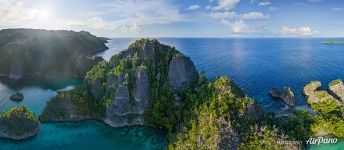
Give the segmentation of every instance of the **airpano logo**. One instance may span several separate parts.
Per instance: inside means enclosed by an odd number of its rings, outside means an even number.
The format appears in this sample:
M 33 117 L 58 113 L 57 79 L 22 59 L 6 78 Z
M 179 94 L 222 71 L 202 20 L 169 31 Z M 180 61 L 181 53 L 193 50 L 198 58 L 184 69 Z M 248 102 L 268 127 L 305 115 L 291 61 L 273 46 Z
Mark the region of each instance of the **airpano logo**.
M 323 144 L 333 144 L 337 143 L 338 139 L 337 141 L 337 138 L 330 138 L 318 137 L 316 138 L 311 138 L 306 141 L 306 144 L 312 144 L 310 145 L 318 144 L 316 145 Z

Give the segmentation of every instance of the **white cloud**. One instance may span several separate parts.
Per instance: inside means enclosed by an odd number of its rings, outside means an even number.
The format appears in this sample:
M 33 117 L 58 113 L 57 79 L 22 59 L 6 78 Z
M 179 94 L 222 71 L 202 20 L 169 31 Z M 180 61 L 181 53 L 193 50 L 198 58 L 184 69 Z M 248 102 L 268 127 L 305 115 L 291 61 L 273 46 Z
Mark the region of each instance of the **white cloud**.
M 333 6 L 332 11 L 344 11 L 344 8 L 340 7 L 334 7 Z
M 248 28 L 247 24 L 242 20 L 238 21 L 233 22 L 235 23 L 230 24 L 231 28 L 232 28 L 233 32 L 238 33 L 247 32 Z
M 235 33 L 256 33 L 268 31 L 267 27 L 265 25 L 255 26 L 250 26 L 246 24 L 244 20 L 240 20 L 231 22 L 232 21 L 226 20 L 221 20 L 221 23 L 231 28 L 231 30 Z
M 269 15 L 264 15 L 263 13 L 259 12 L 248 12 L 250 13 L 246 13 L 241 15 L 241 19 L 250 20 L 255 20 L 266 19 L 270 17 Z
M 318 35 L 319 33 L 318 31 L 314 30 L 313 31 L 310 27 L 306 26 L 302 26 L 302 27 L 291 28 L 287 27 L 283 27 L 281 31 L 282 34 L 292 35 L 305 36 L 311 36 Z
M 187 8 L 190 10 L 196 10 L 201 8 L 201 6 L 196 4 L 195 5 L 191 5 Z
M 264 15 L 263 13 L 259 12 L 252 12 L 241 14 L 236 14 L 238 13 L 231 11 L 233 12 L 214 12 L 210 13 L 210 16 L 216 19 L 221 19 L 219 20 L 227 19 L 231 19 L 248 20 L 257 20 L 266 19 L 270 17 L 269 15 Z
M 262 6 L 266 6 L 271 5 L 271 2 L 267 1 L 262 1 L 264 2 L 259 2 L 259 4 L 257 5 Z
M 216 19 L 221 19 L 219 20 L 224 19 L 234 19 L 239 17 L 239 15 L 235 12 L 231 11 L 233 12 L 214 12 L 210 13 L 210 14 L 209 16 Z
M 24 3 L 20 1 L 16 0 L 0 0 L 0 26 L 4 26 L 17 25 L 17 22 L 22 23 L 29 22 L 35 19 L 39 18 L 39 16 L 40 10 L 36 9 L 29 9 L 24 7 Z
M 218 2 L 217 6 L 212 7 L 212 10 L 229 10 L 235 7 L 240 1 L 241 0 L 218 0 Z

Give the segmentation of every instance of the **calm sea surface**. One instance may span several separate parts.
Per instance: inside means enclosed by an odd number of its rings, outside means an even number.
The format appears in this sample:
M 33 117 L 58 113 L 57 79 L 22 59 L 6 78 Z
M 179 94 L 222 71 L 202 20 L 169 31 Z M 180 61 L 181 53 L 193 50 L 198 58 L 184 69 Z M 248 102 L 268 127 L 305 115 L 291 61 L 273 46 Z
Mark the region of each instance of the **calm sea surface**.
M 283 38 L 279 39 L 275 38 L 255 39 L 227 39 L 215 38 L 211 39 L 203 38 L 163 38 L 159 39 L 162 43 L 174 46 L 185 54 L 191 57 L 196 67 L 200 71 L 204 71 L 208 78 L 213 79 L 221 75 L 229 76 L 232 80 L 240 86 L 247 95 L 254 98 L 268 111 L 278 111 L 284 108 L 281 102 L 273 99 L 267 94 L 270 88 L 275 87 L 282 88 L 286 86 L 291 86 L 297 96 L 297 108 L 307 108 L 301 90 L 304 85 L 313 80 L 317 80 L 321 81 L 325 88 L 330 81 L 339 78 L 344 79 L 344 45 L 326 45 L 321 43 L 326 39 L 303 39 Z M 117 149 L 121 150 L 132 149 L 161 149 L 166 143 L 165 133 L 163 131 L 144 127 L 111 128 L 100 122 L 94 121 L 84 121 L 75 123 L 60 123 L 42 124 L 40 132 L 37 136 L 24 141 L 16 142 L 9 140 L 0 139 L 0 150 L 5 149 L 96 149 Z M 46 102 L 51 98 L 57 94 L 57 90 L 65 90 L 73 88 L 74 86 L 82 83 L 82 80 L 68 79 L 61 79 L 53 81 L 40 81 L 39 79 L 29 80 L 13 81 L 2 77 L 0 80 L 0 111 L 4 111 L 14 106 L 21 105 L 27 106 L 37 114 L 41 112 Z M 110 49 L 104 52 L 97 54 L 108 60 L 115 54 L 124 49 L 136 39 L 113 39 L 107 44 Z M 9 96 L 17 90 L 22 92 L 26 98 L 21 102 L 17 103 L 9 100 Z M 344 144 L 344 142 L 334 145 L 322 145 L 311 148 L 326 149 L 337 149 Z M 342 42 L 344 39 L 337 39 Z

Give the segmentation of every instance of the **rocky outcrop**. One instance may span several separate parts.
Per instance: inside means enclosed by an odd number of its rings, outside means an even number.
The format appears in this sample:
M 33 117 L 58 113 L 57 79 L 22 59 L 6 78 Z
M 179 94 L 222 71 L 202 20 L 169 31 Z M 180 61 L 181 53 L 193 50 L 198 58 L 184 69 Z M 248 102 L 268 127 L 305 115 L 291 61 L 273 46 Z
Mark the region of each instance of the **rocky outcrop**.
M 54 31 L 30 29 L 5 29 L 0 31 L 0 54 L 2 57 L 0 60 L 0 74 L 5 75 L 13 79 L 20 79 L 24 77 L 40 76 L 49 79 L 63 76 L 83 78 L 86 74 L 99 60 L 89 57 L 88 56 L 100 51 L 106 50 L 107 49 L 104 38 L 99 38 L 84 31 L 79 32 L 67 31 Z
M 314 92 L 315 91 L 320 89 L 321 87 L 321 82 L 319 81 L 312 81 L 304 87 L 302 91 L 303 91 L 304 95 L 309 96 L 313 94 Z
M 147 108 L 149 101 L 149 83 L 148 72 L 147 68 L 143 67 L 138 67 L 135 73 L 135 86 L 132 92 L 133 98 L 130 97 L 128 86 L 126 84 L 127 81 L 123 78 L 120 78 L 118 81 L 119 85 L 116 92 L 115 96 L 109 108 L 107 108 L 105 122 L 113 127 L 118 127 L 132 125 L 143 125 L 144 121 L 143 117 L 144 113 Z
M 168 76 L 169 82 L 173 90 L 181 90 L 185 89 L 189 87 L 197 80 L 198 74 L 192 61 L 187 57 L 182 55 L 178 55 L 174 57 L 171 59 L 169 67 Z
M 293 92 L 290 87 L 286 87 L 281 91 L 277 90 L 279 89 L 273 88 L 269 91 L 269 93 L 273 98 L 277 98 L 280 99 L 286 104 L 291 107 L 295 106 L 295 96 Z
M 150 91 L 149 90 L 150 86 L 148 72 L 147 68 L 141 67 L 140 66 L 136 72 L 136 80 L 134 92 L 135 105 L 136 107 L 134 111 L 139 114 L 142 115 L 146 109 L 148 105 L 149 101 L 149 95 Z
M 344 86 L 343 82 L 339 79 L 332 81 L 329 85 L 329 91 L 334 95 L 341 101 L 344 102 Z
M 318 81 L 312 81 L 303 88 L 303 92 L 306 96 L 307 103 L 309 104 L 320 103 L 328 101 L 332 101 L 332 100 L 338 103 L 337 99 L 325 90 L 321 90 L 321 83 Z M 335 87 L 340 87 L 340 85 L 339 85 L 332 87 L 333 90 L 333 88 L 338 89 Z M 339 91 L 335 91 L 338 92 L 339 94 Z
M 11 100 L 16 101 L 22 101 L 24 98 L 23 94 L 19 92 L 15 92 L 17 93 L 12 94 L 10 97 Z
M 10 111 L 2 113 L 0 116 L 0 138 L 7 138 L 15 140 L 20 140 L 28 138 L 33 136 L 37 134 L 39 129 L 39 123 L 34 114 L 28 110 L 24 107 L 15 107 L 10 110 Z

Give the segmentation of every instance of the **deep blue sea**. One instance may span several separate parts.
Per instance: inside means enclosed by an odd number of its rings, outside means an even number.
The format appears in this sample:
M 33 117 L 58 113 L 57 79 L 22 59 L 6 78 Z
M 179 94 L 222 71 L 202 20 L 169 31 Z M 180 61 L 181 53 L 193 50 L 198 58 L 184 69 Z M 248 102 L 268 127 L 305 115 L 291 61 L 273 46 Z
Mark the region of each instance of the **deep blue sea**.
M 282 88 L 286 86 L 292 87 L 297 97 L 297 108 L 307 108 L 304 98 L 301 93 L 301 90 L 304 85 L 313 80 L 317 80 L 321 81 L 325 89 L 330 81 L 339 78 L 344 79 L 344 45 L 326 45 L 321 42 L 327 39 L 317 38 L 222 38 L 159 38 L 162 43 L 174 46 L 185 54 L 191 57 L 197 69 L 204 72 L 210 80 L 218 76 L 225 75 L 230 77 L 233 81 L 239 85 L 246 94 L 259 102 L 266 110 L 276 112 L 284 109 L 284 105 L 280 101 L 273 99 L 268 95 L 268 91 L 273 87 Z M 85 121 L 74 123 L 61 123 L 43 124 L 39 134 L 31 139 L 18 142 L 0 139 L 0 150 L 5 149 L 110 149 L 122 150 L 131 149 L 161 149 L 166 143 L 165 131 L 144 127 L 112 128 L 96 121 Z M 55 96 L 58 90 L 64 90 L 73 88 L 74 86 L 82 83 L 82 81 L 73 79 L 62 79 L 46 82 L 38 80 L 20 81 L 14 81 L 4 78 L 0 78 L 0 112 L 17 105 L 23 105 L 27 106 L 37 114 L 41 112 L 45 104 L 51 97 Z M 101 56 L 108 60 L 115 54 L 124 49 L 136 39 L 122 39 L 111 39 L 107 45 L 110 49 L 97 55 Z M 10 101 L 9 97 L 13 92 L 18 90 L 21 91 L 25 97 L 23 101 L 18 103 Z M 337 149 L 344 144 L 344 141 L 336 145 L 322 145 L 311 148 L 326 149 Z M 334 39 L 340 41 L 344 41 L 344 39 Z

